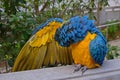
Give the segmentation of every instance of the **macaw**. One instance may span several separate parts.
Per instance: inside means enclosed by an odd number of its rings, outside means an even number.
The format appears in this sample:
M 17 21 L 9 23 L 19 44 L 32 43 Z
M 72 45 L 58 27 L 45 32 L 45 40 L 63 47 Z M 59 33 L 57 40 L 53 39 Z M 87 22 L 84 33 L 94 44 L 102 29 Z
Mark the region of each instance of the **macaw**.
M 54 39 L 54 35 L 56 31 L 56 29 L 62 26 L 63 22 L 64 21 L 60 18 L 51 18 L 49 19 L 45 22 L 43 23 L 34 30 L 31 37 L 30 38 L 23 47 L 17 57 L 15 61 L 14 65 L 12 69 L 13 72 L 16 71 L 30 70 L 35 69 L 41 68 L 43 67 L 56 66 L 60 64 L 63 65 L 72 64 L 73 62 L 72 56 L 71 54 L 71 50 L 68 46 L 67 48 L 59 46 L 57 42 Z
M 71 18 L 59 28 L 56 30 L 55 37 L 54 37 L 56 41 L 57 41 L 59 45 L 66 47 L 71 47 L 72 55 L 73 60 L 75 65 L 76 65 L 76 69 L 75 67 L 74 72 L 81 70 L 82 72 L 82 74 L 88 69 L 100 67 L 103 63 L 105 57 L 108 51 L 106 43 L 107 43 L 106 39 L 105 38 L 101 32 L 99 30 L 94 24 L 94 20 L 90 20 L 88 16 L 86 15 L 82 17 L 78 16 L 75 16 Z

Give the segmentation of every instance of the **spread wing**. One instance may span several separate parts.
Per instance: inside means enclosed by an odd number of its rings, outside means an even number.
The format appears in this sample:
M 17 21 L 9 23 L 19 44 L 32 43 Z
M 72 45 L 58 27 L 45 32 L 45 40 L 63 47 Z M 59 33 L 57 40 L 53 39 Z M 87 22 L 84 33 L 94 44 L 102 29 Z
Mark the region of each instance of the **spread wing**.
M 44 23 L 40 26 L 37 27 L 33 32 L 33 34 L 31 38 L 29 39 L 21 50 L 18 56 L 17 57 L 12 70 L 13 71 L 29 70 L 33 69 L 42 68 L 44 66 L 46 67 L 51 66 L 55 66 L 59 64 L 65 65 L 68 64 L 72 64 L 72 58 L 70 48 L 67 48 L 59 46 L 54 39 L 55 38 L 53 38 L 57 28 L 61 27 L 62 23 L 62 19 L 58 18 L 53 18 L 49 20 Z

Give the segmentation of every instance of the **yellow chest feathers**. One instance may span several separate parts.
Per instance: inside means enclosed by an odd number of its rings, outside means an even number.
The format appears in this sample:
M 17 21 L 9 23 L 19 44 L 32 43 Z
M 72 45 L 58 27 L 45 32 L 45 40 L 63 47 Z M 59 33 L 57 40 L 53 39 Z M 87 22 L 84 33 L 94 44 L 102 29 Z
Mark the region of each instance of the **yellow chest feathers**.
M 88 67 L 89 68 L 94 68 L 100 66 L 97 64 L 95 64 L 90 54 L 89 47 L 90 41 L 94 39 L 96 35 L 97 34 L 91 34 L 88 32 L 87 36 L 84 38 L 85 39 L 77 43 L 72 45 L 72 53 L 73 59 L 75 64 L 80 64 Z

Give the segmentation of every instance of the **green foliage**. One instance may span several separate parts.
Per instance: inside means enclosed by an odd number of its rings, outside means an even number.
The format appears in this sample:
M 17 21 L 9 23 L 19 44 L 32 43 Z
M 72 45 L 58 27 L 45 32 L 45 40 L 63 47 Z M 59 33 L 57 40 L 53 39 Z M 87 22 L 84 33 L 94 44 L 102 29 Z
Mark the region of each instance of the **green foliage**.
M 109 43 L 108 45 L 108 49 L 109 49 L 108 53 L 106 57 L 108 60 L 117 58 L 119 55 L 118 51 L 120 50 L 117 46 L 111 46 Z
M 111 24 L 113 25 L 110 25 L 105 28 L 101 29 L 101 31 L 105 37 L 107 34 L 108 36 L 107 35 L 108 40 L 113 40 L 117 38 L 118 35 L 119 37 L 119 34 L 118 33 L 120 28 L 119 24 L 113 24 L 114 23 L 119 22 L 117 21 L 108 21 L 110 22 L 106 22 L 106 26 L 107 24 Z
M 0 43 L 1 46 L 0 51 L 0 60 L 7 59 L 11 66 L 12 66 L 14 61 L 20 50 L 25 43 L 28 39 L 30 36 L 32 32 L 33 27 L 37 25 L 37 24 L 33 18 L 32 14 L 30 13 L 21 12 L 17 12 L 15 15 L 11 14 L 13 15 L 6 16 L 6 14 L 2 14 L 2 16 L 5 17 L 3 18 L 8 20 L 3 20 L 2 24 L 1 22 L 0 31 L 0 36 L 1 34 L 0 40 L 1 38 Z
M 109 4 L 108 5 L 108 0 L 98 0 L 100 7 L 100 11 L 104 6 L 108 6 Z
M 3 4 L 2 3 L 3 6 L 2 7 L 8 15 L 11 14 L 16 14 L 16 13 L 19 9 L 19 5 L 21 4 L 25 4 L 27 2 L 24 0 L 1 0 Z
M 0 44 L 3 46 L 1 46 L 0 53 L 1 53 L 0 56 L 1 56 L 0 60 L 7 60 L 10 64 L 8 65 L 12 66 L 15 59 L 17 55 L 19 50 L 20 50 L 21 46 L 20 48 L 20 43 L 16 42 L 10 42 L 6 41 Z
M 117 32 L 118 28 L 118 24 L 113 24 L 115 25 L 108 26 L 108 34 L 114 38 L 115 38 L 116 35 L 114 34 Z M 107 22 L 107 24 L 115 23 L 117 21 L 110 21 L 112 22 Z

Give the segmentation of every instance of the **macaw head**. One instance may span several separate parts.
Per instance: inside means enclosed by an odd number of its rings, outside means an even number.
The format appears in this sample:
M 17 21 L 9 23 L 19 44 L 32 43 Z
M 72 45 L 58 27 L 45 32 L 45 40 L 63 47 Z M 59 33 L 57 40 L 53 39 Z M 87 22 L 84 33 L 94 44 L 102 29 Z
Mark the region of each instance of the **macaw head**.
M 95 27 L 94 22 L 94 20 L 89 20 L 87 15 L 86 15 L 82 17 L 78 16 L 71 17 L 68 21 L 63 24 L 62 27 L 61 27 L 56 30 L 55 37 L 54 37 L 57 42 L 62 46 L 66 46 L 65 47 L 69 46 L 74 43 L 76 43 L 84 39 L 84 38 L 87 34 L 88 31 L 92 31 L 90 30 Z

